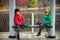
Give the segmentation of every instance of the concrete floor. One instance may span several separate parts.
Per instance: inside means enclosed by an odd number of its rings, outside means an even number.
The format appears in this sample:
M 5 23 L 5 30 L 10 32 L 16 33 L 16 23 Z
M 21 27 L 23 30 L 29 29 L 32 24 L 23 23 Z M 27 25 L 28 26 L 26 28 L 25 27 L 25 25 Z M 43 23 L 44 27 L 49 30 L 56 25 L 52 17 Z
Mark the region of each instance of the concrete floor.
M 60 34 L 56 34 L 56 38 L 46 38 L 44 33 L 42 33 L 42 35 L 38 37 L 37 38 L 36 33 L 30 34 L 32 33 L 26 33 L 28 34 L 24 33 L 20 33 L 20 40 L 60 40 Z M 18 40 L 15 38 L 8 38 L 9 34 L 0 34 L 0 40 Z

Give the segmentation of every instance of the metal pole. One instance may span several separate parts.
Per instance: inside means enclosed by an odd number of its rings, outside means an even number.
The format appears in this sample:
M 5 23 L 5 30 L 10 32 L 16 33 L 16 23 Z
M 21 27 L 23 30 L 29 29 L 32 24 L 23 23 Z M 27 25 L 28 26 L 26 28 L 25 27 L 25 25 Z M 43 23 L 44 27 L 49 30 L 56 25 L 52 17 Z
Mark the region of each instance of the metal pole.
M 52 28 L 51 27 L 50 32 L 49 37 L 51 38 L 55 38 L 55 9 L 56 5 L 55 7 L 56 3 L 55 5 L 56 0 L 50 0 L 50 6 L 52 17 L 52 24 L 51 22 Z
M 34 27 L 33 29 L 34 23 L 34 13 L 32 13 L 32 34 L 34 31 Z
M 9 38 L 15 38 L 15 32 L 13 28 L 11 27 L 14 26 L 14 16 L 15 4 L 15 0 L 9 0 L 9 6 L 10 4 L 9 9 L 10 7 L 9 14 Z

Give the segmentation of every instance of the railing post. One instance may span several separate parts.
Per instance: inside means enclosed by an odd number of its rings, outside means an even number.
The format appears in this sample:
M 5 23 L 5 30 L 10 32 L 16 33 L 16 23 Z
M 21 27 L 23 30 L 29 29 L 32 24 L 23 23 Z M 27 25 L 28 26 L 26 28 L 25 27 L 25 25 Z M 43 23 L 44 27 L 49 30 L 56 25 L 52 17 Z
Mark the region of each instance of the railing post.
M 32 34 L 34 31 L 34 27 L 33 29 L 34 23 L 34 13 L 32 11 Z

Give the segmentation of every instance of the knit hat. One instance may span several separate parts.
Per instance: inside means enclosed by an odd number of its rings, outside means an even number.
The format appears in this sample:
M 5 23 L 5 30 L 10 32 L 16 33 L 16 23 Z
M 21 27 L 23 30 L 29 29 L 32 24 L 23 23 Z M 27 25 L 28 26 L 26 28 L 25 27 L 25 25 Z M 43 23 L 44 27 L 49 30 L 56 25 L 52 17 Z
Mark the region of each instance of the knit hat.
M 50 12 L 50 9 L 44 9 L 46 10 L 43 12 L 48 13 Z

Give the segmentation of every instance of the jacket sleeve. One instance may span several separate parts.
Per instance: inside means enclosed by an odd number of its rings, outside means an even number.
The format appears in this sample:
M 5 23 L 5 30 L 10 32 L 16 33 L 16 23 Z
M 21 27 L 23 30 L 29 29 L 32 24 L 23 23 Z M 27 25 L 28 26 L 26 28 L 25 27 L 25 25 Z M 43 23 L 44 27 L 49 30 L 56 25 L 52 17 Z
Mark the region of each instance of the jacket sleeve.
M 44 18 L 43 23 L 47 24 L 46 23 L 45 19 Z
M 22 17 L 22 21 L 24 24 L 25 20 L 23 14 Z
M 20 21 L 19 23 L 17 16 L 16 18 L 15 16 L 14 21 L 16 24 L 17 25 L 21 25 Z
M 43 23 L 45 23 L 46 25 L 46 21 L 45 14 L 43 18 Z
M 50 23 L 51 25 L 52 19 L 51 15 L 50 14 L 47 22 L 48 23 Z

